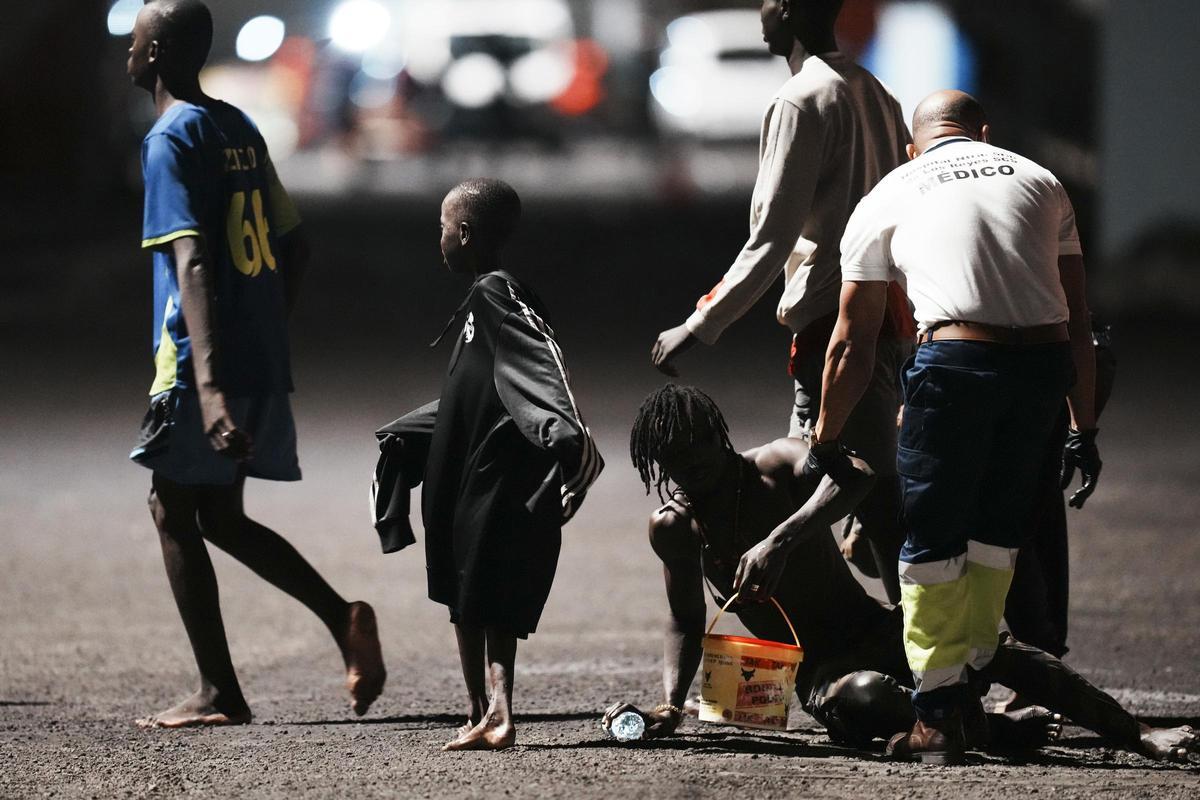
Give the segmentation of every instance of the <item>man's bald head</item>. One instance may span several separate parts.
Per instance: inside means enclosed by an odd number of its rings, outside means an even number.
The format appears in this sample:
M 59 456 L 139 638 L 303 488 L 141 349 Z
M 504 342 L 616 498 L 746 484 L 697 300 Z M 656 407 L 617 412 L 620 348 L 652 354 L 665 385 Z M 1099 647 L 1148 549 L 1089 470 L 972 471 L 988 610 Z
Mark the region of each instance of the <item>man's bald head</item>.
M 914 113 L 912 131 L 916 153 L 923 152 L 932 141 L 949 136 L 965 136 L 978 141 L 987 141 L 988 129 L 986 115 L 981 104 L 969 94 L 956 90 L 941 90 L 926 97 L 917 107 Z

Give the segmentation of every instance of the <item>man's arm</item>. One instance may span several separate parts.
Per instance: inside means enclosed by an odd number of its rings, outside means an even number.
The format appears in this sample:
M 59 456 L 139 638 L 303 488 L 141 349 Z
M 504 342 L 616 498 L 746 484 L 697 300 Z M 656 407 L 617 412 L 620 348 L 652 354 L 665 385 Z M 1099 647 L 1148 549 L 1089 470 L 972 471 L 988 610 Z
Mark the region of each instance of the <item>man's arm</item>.
M 213 283 L 211 263 L 202 236 L 184 236 L 171 241 L 180 289 L 180 303 L 191 344 L 195 385 L 198 393 L 204 430 L 213 448 L 220 454 L 240 460 L 250 456 L 252 443 L 248 434 L 238 429 L 228 412 L 224 394 L 216 379 L 216 368 L 219 358 L 213 309 Z
M 699 341 L 712 345 L 725 329 L 744 314 L 777 279 L 796 246 L 811 209 L 821 165 L 823 137 L 819 121 L 813 113 L 806 113 L 790 102 L 779 100 L 771 107 L 753 199 L 755 205 L 750 236 L 735 260 L 716 287 L 700 301 L 697 309 L 683 324 L 660 333 L 651 353 L 653 366 L 668 375 L 678 375 L 672 360 Z
M 1076 380 L 1067 397 L 1071 415 L 1071 426 L 1077 431 L 1087 431 L 1096 427 L 1095 404 L 1096 367 L 1095 352 L 1091 327 L 1091 316 L 1086 297 L 1086 281 L 1082 255 L 1063 255 L 1058 260 L 1061 281 L 1066 296 L 1070 315 L 1068 324 L 1072 356 L 1076 373 Z
M 887 281 L 845 281 L 841 289 L 839 314 L 827 352 L 822 384 L 822 402 L 814 436 L 817 443 L 834 442 L 839 437 L 847 419 L 869 384 L 874 366 L 876 341 L 887 307 Z
M 774 529 L 764 540 L 747 551 L 740 560 L 734 579 L 734 590 L 746 602 L 766 602 L 777 589 L 789 556 L 800 544 L 815 535 L 827 536 L 832 525 L 852 512 L 867 494 L 874 482 L 874 474 L 866 464 L 857 458 L 845 458 L 844 468 L 827 474 L 816 474 L 807 466 L 809 450 L 798 439 L 781 439 L 759 450 L 755 465 L 764 474 L 779 474 L 777 480 L 791 482 L 797 495 L 811 494 L 801 507 Z M 817 484 L 814 490 L 810 488 L 815 479 Z
M 669 611 L 664 639 L 663 684 L 665 703 L 681 711 L 670 709 L 646 713 L 627 703 L 616 703 L 605 712 L 603 723 L 607 728 L 614 718 L 627 711 L 635 711 L 643 716 L 647 723 L 645 738 L 657 738 L 673 734 L 683 718 L 682 710 L 693 679 L 701 662 L 706 609 L 703 588 L 703 576 L 698 548 L 692 531 L 690 516 L 670 503 L 654 512 L 650 520 L 650 543 L 662 561 Z
M 1096 362 L 1090 315 L 1086 297 L 1086 282 L 1082 255 L 1060 255 L 1058 261 L 1061 281 L 1067 300 L 1069 312 L 1068 326 L 1072 358 L 1076 374 L 1076 381 L 1069 391 L 1067 399 L 1071 417 L 1071 426 L 1062 458 L 1061 488 L 1065 489 L 1070 485 L 1077 467 L 1082 475 L 1082 487 L 1071 496 L 1069 504 L 1080 509 L 1095 489 L 1102 465 L 1095 439 L 1097 434 L 1095 405 L 1096 393 Z

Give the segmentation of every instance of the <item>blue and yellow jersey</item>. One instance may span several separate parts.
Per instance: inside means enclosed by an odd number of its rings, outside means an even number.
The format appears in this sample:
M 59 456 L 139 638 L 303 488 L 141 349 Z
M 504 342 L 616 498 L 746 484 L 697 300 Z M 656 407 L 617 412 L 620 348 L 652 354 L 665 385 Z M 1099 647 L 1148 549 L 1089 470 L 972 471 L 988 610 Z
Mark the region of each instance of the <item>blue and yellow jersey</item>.
M 300 225 L 297 211 L 279 181 L 257 128 L 240 110 L 222 101 L 203 107 L 185 103 L 173 107 L 157 121 L 144 140 L 142 150 L 145 198 L 142 246 L 153 250 L 154 290 L 153 344 L 156 375 L 150 393 L 193 386 L 190 342 L 180 304 L 179 286 L 172 242 L 187 235 L 203 238 L 213 272 L 215 334 L 218 347 L 217 383 L 228 396 L 252 396 L 292 390 L 283 285 L 278 239 Z

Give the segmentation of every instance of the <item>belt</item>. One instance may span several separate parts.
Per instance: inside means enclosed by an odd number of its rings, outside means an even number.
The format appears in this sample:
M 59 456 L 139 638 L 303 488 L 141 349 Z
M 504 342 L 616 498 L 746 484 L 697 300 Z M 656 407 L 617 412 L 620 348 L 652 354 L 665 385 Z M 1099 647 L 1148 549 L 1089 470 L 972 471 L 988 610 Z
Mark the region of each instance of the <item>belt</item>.
M 979 341 L 1022 346 L 1066 342 L 1069 338 L 1067 322 L 1027 327 L 1009 327 L 962 321 L 948 321 L 935 324 L 917 336 L 917 345 L 940 340 L 958 340 Z

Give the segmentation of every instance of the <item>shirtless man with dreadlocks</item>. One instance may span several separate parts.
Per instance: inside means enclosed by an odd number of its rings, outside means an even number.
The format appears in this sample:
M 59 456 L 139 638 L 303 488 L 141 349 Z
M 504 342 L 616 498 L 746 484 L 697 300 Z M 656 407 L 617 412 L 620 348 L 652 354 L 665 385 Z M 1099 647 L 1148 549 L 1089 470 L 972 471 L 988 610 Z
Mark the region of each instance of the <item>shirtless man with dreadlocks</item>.
M 804 709 L 822 723 L 835 741 L 860 747 L 911 727 L 914 719 L 909 694 L 912 680 L 903 649 L 900 611 L 878 605 L 852 577 L 830 533 L 830 525 L 847 513 L 870 487 L 874 477 L 862 461 L 842 453 L 817 459 L 799 439 L 780 439 L 739 454 L 731 445 L 725 420 L 711 399 L 697 389 L 669 384 L 646 397 L 631 431 L 631 457 L 648 491 L 653 484 L 664 503 L 650 518 L 650 544 L 663 563 L 670 614 L 664 647 L 664 703 L 645 713 L 647 738 L 671 735 L 682 721 L 684 703 L 701 660 L 706 614 L 704 587 L 706 580 L 718 603 L 738 592 L 746 601 L 733 606 L 743 624 L 757 637 L 781 641 L 791 640 L 774 607 L 759 603 L 773 595 L 792 620 L 806 653 L 795 686 Z M 979 704 L 968 721 L 970 748 L 1037 746 L 1061 734 L 1061 713 L 1119 746 L 1155 759 L 1183 760 L 1200 749 L 1200 741 L 1190 728 L 1157 729 L 1141 724 L 1110 697 L 1051 655 L 1005 637 L 988 669 L 972 677 L 980 696 L 994 680 L 1043 705 L 1008 714 L 983 714 Z M 783 565 L 772 575 L 750 568 L 770 548 L 782 549 L 787 557 L 768 560 Z M 604 725 L 634 706 L 619 702 L 606 710 Z

